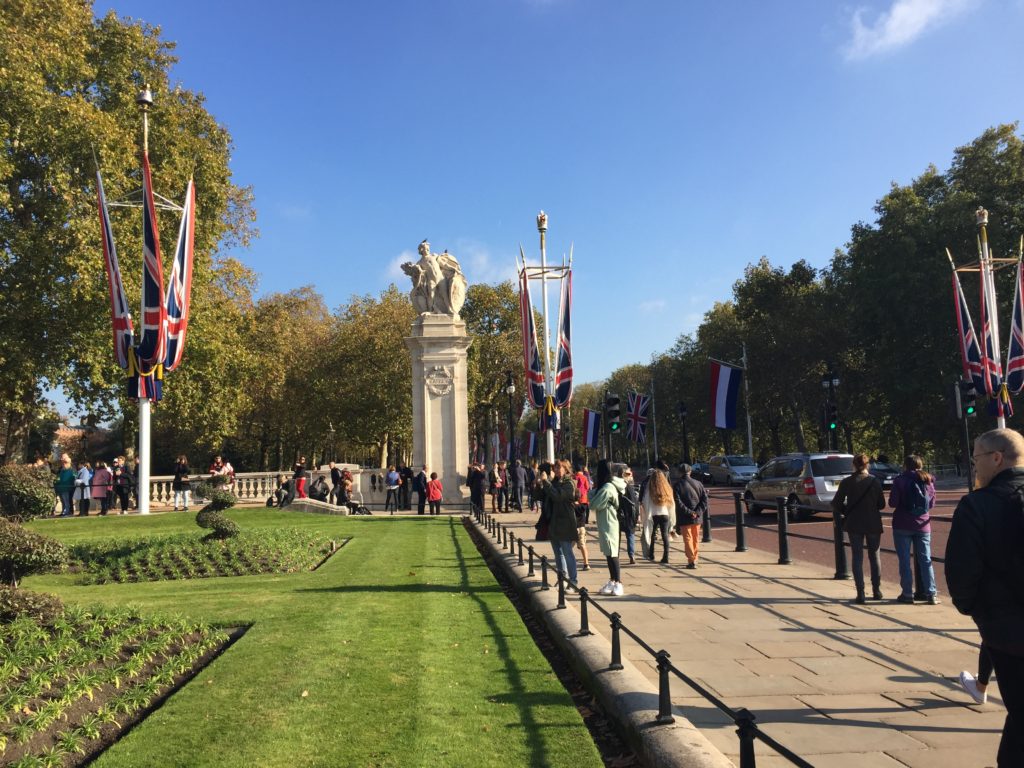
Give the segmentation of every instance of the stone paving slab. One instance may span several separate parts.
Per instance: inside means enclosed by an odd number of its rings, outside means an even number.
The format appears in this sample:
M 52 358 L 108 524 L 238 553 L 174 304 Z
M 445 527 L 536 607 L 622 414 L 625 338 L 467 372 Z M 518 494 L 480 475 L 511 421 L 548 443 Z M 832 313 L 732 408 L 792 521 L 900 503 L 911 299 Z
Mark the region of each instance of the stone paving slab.
M 819 768 L 914 766 L 972 768 L 993 765 L 1005 714 L 992 686 L 988 705 L 976 705 L 958 686 L 959 671 L 976 669 L 978 634 L 970 619 L 957 613 L 947 600 L 936 606 L 906 606 L 890 600 L 853 605 L 853 582 L 834 579 L 831 570 L 811 564 L 778 565 L 776 554 L 754 550 L 738 553 L 729 542 L 702 543 L 700 567 L 692 571 L 678 566 L 684 559 L 680 543 L 673 542 L 668 566 L 644 561 L 622 566 L 626 595 L 616 599 L 595 594 L 609 578 L 595 541 L 590 542 L 592 568 L 579 574 L 578 584 L 587 587 L 604 610 L 619 612 L 623 624 L 656 649 L 667 649 L 674 664 L 736 709 L 744 707 L 755 713 L 760 727 Z M 711 742 L 738 763 L 738 743 L 733 722 L 673 676 L 673 707 L 697 726 Z M 551 560 L 551 545 L 532 542 L 535 516 L 512 513 L 497 518 Z M 623 636 L 622 653 L 656 686 L 659 672 L 652 658 L 631 640 Z M 757 750 L 759 768 L 790 765 L 761 744 Z M 608 637 L 608 622 L 591 607 L 591 630 Z M 900 592 L 895 583 L 883 581 L 882 592 L 893 597 Z M 568 610 L 578 610 L 571 598 Z

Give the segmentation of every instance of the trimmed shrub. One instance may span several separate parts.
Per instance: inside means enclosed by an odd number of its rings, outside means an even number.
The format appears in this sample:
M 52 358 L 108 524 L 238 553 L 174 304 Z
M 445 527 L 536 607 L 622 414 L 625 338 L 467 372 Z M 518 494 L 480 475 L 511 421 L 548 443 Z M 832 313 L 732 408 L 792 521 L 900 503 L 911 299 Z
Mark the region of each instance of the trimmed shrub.
M 0 518 L 0 582 L 16 588 L 18 581 L 27 575 L 63 569 L 67 562 L 68 552 L 64 544 L 55 539 L 28 531 L 21 526 Z
M 210 482 L 205 482 L 198 485 L 196 491 L 198 495 L 209 500 L 208 504 L 197 513 L 196 522 L 199 527 L 212 530 L 211 537 L 222 539 L 226 539 L 237 535 L 239 531 L 238 525 L 220 512 L 231 507 L 237 502 L 237 498 L 230 492 L 219 488 L 228 478 L 221 476 L 214 476 Z
M 0 516 L 23 520 L 50 515 L 53 511 L 55 498 L 53 486 L 54 479 L 48 468 L 21 464 L 8 464 L 0 467 Z
M 49 623 L 64 611 L 63 603 L 56 595 L 15 588 L 0 584 L 0 623 L 10 622 L 22 616 L 28 616 L 43 623 Z

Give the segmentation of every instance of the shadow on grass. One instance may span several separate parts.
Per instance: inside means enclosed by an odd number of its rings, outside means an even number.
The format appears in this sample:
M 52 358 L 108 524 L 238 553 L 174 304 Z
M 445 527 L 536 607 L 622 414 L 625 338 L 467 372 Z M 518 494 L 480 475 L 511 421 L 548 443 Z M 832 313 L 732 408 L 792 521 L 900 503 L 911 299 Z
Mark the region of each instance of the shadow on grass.
M 298 588 L 292 591 L 300 593 L 357 593 L 362 592 L 385 593 L 391 592 L 402 593 L 453 593 L 457 594 L 498 593 L 502 591 L 500 586 L 486 587 L 454 586 L 438 584 L 430 584 L 414 583 L 412 584 L 367 584 L 357 585 L 349 584 L 332 587 L 312 588 Z

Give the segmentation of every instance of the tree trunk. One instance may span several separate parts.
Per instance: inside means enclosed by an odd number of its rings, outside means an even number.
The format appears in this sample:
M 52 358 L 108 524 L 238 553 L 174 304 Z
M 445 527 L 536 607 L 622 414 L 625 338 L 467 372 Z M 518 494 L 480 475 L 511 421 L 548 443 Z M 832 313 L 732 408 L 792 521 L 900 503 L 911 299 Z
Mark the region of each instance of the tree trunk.
M 789 394 L 791 416 L 793 421 L 794 435 L 798 454 L 807 452 L 806 442 L 799 411 L 799 407 L 792 392 Z

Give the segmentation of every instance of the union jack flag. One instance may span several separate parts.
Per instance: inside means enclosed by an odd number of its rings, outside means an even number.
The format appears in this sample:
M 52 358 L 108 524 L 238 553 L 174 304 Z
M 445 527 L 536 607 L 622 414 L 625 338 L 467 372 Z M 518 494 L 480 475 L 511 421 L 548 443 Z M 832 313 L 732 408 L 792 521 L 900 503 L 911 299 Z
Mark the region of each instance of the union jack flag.
M 524 358 L 524 379 L 529 402 L 533 408 L 541 408 L 545 399 L 545 386 L 544 375 L 540 356 L 533 310 L 529 292 L 529 280 L 524 263 L 524 267 L 520 272 L 520 294 L 521 328 Z
M 631 392 L 627 392 L 627 425 L 626 434 L 629 439 L 638 443 L 646 443 L 646 428 L 648 420 L 647 414 L 652 396 Z
M 570 268 L 566 274 L 562 283 L 559 317 L 559 331 L 557 367 L 554 379 L 554 404 L 561 409 L 570 406 L 573 391 L 572 382 L 573 375 L 571 347 L 571 325 L 572 273 Z
M 953 288 L 956 305 L 956 315 L 958 331 L 958 339 L 962 358 L 964 379 L 968 378 L 972 380 L 979 391 L 984 389 L 983 372 L 980 349 L 958 275 L 954 270 L 952 277 Z
M 192 280 L 195 224 L 195 192 L 193 182 L 190 178 L 186 192 L 186 197 L 173 265 L 167 288 L 165 307 L 167 322 L 166 336 L 167 340 L 166 358 L 164 362 L 166 370 L 170 371 L 176 369 L 182 359 L 189 317 L 191 285 Z
M 101 175 L 97 168 L 97 183 L 98 205 L 102 231 L 102 242 L 105 270 L 107 276 L 112 316 L 113 339 L 115 360 L 124 369 L 129 368 L 129 351 L 133 345 L 133 325 L 129 306 L 125 296 L 111 223 L 107 207 Z
M 1001 375 L 998 345 L 998 339 L 994 339 L 996 326 L 994 314 L 997 310 L 994 300 L 994 291 L 990 288 L 985 269 L 981 269 L 980 312 L 981 334 L 980 338 L 982 377 L 983 389 L 989 397 L 995 397 L 999 392 L 1001 385 Z
M 1021 261 L 1018 261 L 1017 272 L 1015 282 L 1015 296 L 1013 306 L 1011 330 L 1005 381 L 1009 392 L 1016 395 L 1024 389 L 1024 308 L 1022 304 L 1024 300 L 1024 286 Z
M 164 303 L 163 279 L 156 211 L 153 195 L 151 173 L 148 153 L 143 153 L 143 275 L 141 336 L 137 351 L 140 373 L 147 374 L 164 362 L 166 350 L 166 309 Z

